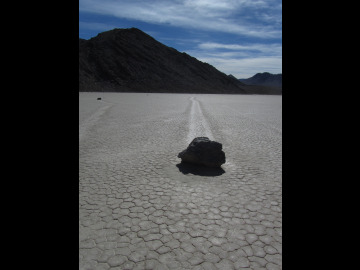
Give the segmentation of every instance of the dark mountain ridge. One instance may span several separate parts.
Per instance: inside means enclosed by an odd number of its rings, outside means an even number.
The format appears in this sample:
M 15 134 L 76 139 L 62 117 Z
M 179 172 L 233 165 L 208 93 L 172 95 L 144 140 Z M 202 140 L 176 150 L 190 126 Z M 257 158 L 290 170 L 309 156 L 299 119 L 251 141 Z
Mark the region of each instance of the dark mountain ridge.
M 101 33 L 89 40 L 79 39 L 79 91 L 135 92 L 192 93 L 228 93 L 235 94 L 268 93 L 262 89 L 252 89 L 238 80 L 219 71 L 211 65 L 204 63 L 185 53 L 180 52 L 157 41 L 147 34 L 136 28 L 128 29 L 115 29 Z
M 273 74 L 266 72 L 262 73 L 258 73 L 251 77 L 246 79 L 238 79 L 242 82 L 249 85 L 261 85 L 266 86 L 277 87 L 282 88 L 282 74 Z

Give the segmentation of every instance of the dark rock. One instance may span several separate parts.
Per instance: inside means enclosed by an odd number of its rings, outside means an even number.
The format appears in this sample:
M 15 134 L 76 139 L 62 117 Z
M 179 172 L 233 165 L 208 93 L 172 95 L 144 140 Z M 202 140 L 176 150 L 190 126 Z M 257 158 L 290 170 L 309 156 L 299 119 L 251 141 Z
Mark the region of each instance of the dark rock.
M 97 100 L 101 100 L 100 96 L 98 99 L 97 97 Z
M 176 165 L 178 167 L 179 171 L 185 175 L 190 174 L 202 176 L 210 176 L 212 177 L 219 176 L 225 173 L 225 171 L 220 167 L 208 167 L 201 165 L 184 162 L 180 163 Z
M 182 159 L 182 162 L 190 163 L 195 164 L 204 165 L 208 167 L 219 167 L 226 162 L 225 154 L 222 150 L 222 144 L 216 141 L 212 141 L 206 137 L 197 137 L 192 141 L 186 149 L 178 154 L 178 157 Z

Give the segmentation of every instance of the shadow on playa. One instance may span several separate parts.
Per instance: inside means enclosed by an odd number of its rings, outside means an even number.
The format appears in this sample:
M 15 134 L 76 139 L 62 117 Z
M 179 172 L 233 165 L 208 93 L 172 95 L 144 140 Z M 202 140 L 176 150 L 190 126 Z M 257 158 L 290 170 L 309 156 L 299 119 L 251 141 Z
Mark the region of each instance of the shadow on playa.
M 208 167 L 201 165 L 195 165 L 190 163 L 182 162 L 176 165 L 178 167 L 179 171 L 186 175 L 187 174 L 191 173 L 190 174 L 202 176 L 219 176 L 226 172 L 220 167 Z

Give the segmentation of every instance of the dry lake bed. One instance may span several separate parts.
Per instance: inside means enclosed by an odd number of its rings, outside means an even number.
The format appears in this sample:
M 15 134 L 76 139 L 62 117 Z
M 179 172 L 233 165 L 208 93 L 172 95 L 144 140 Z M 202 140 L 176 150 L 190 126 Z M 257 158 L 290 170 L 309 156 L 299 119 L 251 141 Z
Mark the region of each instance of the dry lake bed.
M 131 93 L 79 93 L 79 269 L 278 269 L 282 269 L 282 96 L 256 95 L 161 94 Z M 226 156 L 226 162 L 220 171 L 194 170 L 182 166 L 177 155 L 188 146 L 193 138 L 204 136 L 221 143 Z

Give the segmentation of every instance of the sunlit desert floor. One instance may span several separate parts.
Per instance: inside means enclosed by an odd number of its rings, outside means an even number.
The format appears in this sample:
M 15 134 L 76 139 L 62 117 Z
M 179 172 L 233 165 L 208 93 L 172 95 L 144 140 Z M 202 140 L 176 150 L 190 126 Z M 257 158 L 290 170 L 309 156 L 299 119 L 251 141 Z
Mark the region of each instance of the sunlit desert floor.
M 161 94 L 131 93 L 79 93 L 79 253 L 80 269 L 274 269 L 281 269 L 282 253 L 282 96 L 252 95 Z M 222 165 L 222 170 L 214 172 L 206 169 L 194 170 L 180 164 L 181 160 L 176 156 L 196 137 L 204 136 L 221 143 L 226 156 L 226 163 Z

